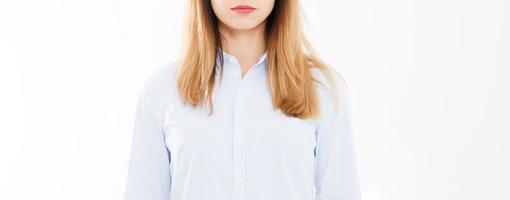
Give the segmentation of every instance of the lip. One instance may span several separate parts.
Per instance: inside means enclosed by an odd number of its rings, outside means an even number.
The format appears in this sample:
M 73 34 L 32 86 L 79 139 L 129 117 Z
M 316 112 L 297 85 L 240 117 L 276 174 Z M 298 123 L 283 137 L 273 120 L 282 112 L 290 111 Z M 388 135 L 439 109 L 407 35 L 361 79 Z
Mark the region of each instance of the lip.
M 248 5 L 238 5 L 236 6 L 231 8 L 231 10 L 232 10 L 238 13 L 243 14 L 248 14 L 254 11 L 256 8 L 253 7 Z

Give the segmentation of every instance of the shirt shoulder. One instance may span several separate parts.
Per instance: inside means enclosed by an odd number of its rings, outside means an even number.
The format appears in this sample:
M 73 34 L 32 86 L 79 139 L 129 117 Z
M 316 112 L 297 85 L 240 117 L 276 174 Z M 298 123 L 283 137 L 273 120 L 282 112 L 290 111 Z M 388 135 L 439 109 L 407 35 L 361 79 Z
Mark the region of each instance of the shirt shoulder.
M 349 109 L 350 104 L 349 100 L 350 96 L 349 86 L 346 80 L 343 75 L 332 67 L 324 69 L 314 68 L 310 68 L 313 78 L 317 80 L 316 86 L 316 90 L 319 100 L 321 112 L 323 110 L 326 110 L 322 113 L 331 112 L 340 113 L 346 111 L 345 109 Z M 328 71 L 331 76 L 331 82 L 328 78 L 326 74 Z
M 156 110 L 163 111 L 170 105 L 173 100 L 176 93 L 176 75 L 177 75 L 176 71 L 178 63 L 175 60 L 164 65 L 158 67 L 151 72 L 144 81 L 142 90 L 140 91 L 141 95 L 145 95 L 147 99 L 152 105 Z
M 318 81 L 318 83 L 316 83 L 316 88 L 321 94 L 329 96 L 334 95 L 333 93 L 336 92 L 339 94 L 347 95 L 351 92 L 349 90 L 349 86 L 346 80 L 342 74 L 335 69 L 330 67 L 326 69 L 320 69 L 316 67 L 311 67 L 310 70 L 312 77 Z M 325 70 L 329 71 L 333 82 L 333 84 L 332 84 L 323 70 Z

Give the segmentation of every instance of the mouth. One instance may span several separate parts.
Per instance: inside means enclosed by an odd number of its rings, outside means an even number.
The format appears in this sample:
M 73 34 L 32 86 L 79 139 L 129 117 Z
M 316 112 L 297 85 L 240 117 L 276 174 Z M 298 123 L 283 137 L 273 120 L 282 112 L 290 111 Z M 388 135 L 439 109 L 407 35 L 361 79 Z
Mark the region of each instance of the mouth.
M 240 5 L 233 7 L 230 9 L 240 14 L 248 14 L 254 11 L 257 8 L 252 7 L 248 5 Z

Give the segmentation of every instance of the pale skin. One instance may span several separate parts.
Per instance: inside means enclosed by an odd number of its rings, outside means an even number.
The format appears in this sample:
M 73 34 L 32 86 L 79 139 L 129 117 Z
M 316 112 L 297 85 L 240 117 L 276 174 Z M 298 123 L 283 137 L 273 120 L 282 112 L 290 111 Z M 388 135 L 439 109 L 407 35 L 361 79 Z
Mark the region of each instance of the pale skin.
M 258 60 L 266 50 L 265 43 L 264 32 L 266 24 L 266 18 L 271 12 L 273 8 L 275 0 L 244 1 L 240 0 L 210 0 L 215 14 L 219 18 L 218 27 L 221 34 L 225 37 L 225 41 L 222 41 L 223 50 L 235 57 L 241 66 L 241 75 L 243 78 L 246 73 Z M 239 5 L 248 5 L 255 8 L 255 10 L 248 14 L 241 14 L 230 9 Z

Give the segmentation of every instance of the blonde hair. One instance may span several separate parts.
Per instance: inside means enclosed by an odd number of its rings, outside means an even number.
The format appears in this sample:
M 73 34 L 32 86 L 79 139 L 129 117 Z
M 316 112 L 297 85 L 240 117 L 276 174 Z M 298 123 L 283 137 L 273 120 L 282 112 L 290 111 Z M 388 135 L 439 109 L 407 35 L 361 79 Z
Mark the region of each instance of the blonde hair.
M 334 70 L 318 57 L 301 29 L 301 10 L 298 0 L 276 0 L 272 11 L 266 19 L 265 36 L 268 66 L 268 83 L 272 98 L 273 108 L 278 108 L 286 115 L 303 119 L 319 117 L 319 105 L 317 93 L 314 86 L 318 80 L 314 79 L 310 71 L 311 66 L 320 69 L 330 82 L 334 81 L 330 70 Z M 183 34 L 184 42 L 184 49 L 179 60 L 178 85 L 179 93 L 184 103 L 188 103 L 194 107 L 199 106 L 207 100 L 209 107 L 209 114 L 213 113 L 212 97 L 216 73 L 216 59 L 218 55 L 223 65 L 223 58 L 220 49 L 222 36 L 218 29 L 218 20 L 213 11 L 210 0 L 189 0 L 186 12 L 185 25 Z M 331 84 L 334 88 L 336 84 Z

